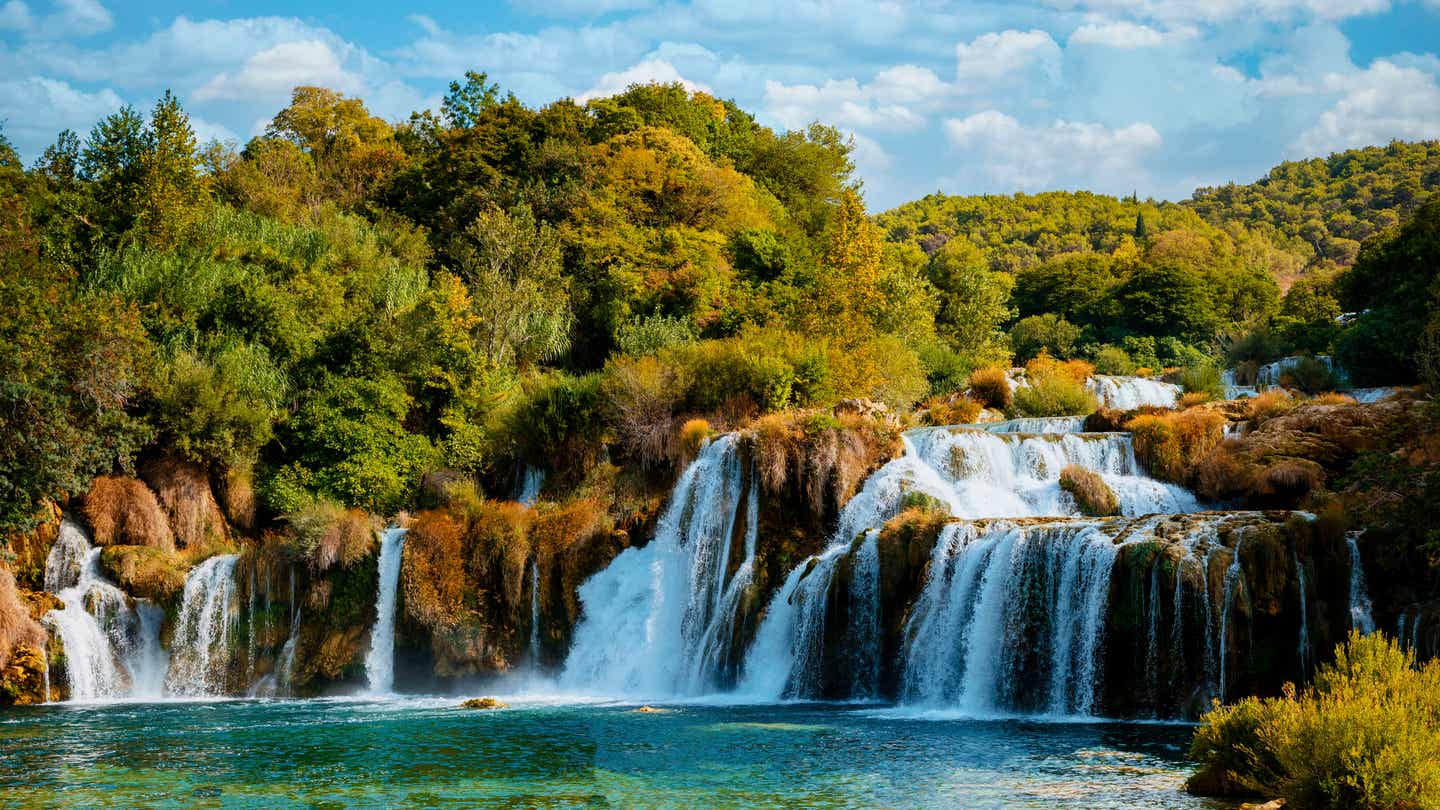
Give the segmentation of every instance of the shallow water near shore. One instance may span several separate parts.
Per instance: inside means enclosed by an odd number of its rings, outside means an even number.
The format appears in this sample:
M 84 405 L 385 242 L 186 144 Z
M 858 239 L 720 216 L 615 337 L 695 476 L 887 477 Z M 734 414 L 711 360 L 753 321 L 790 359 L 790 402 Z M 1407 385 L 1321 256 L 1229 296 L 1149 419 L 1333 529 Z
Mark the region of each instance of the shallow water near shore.
M 1183 757 L 1192 730 L 1184 725 L 941 720 L 896 715 L 874 707 L 809 704 L 752 706 L 673 705 L 660 712 L 637 712 L 634 705 L 511 699 L 511 708 L 497 711 L 461 710 L 455 698 L 387 700 L 234 701 L 43 706 L 14 711 L 0 719 L 0 806 L 218 807 L 533 806 L 562 807 L 834 807 L 1211 808 L 1224 806 L 1187 796 L 1179 789 L 1188 769 Z

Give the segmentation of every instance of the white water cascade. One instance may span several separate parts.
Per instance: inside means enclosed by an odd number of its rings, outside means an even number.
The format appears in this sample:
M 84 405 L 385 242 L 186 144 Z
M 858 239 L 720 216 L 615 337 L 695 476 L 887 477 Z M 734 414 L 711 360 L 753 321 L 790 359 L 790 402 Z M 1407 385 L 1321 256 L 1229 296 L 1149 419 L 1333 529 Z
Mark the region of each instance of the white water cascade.
M 515 500 L 527 506 L 533 505 L 538 499 L 546 477 L 546 472 L 544 468 L 529 465 L 525 465 L 517 483 L 515 493 Z
M 751 581 L 756 545 L 758 492 L 753 474 L 748 493 L 737 438 L 728 434 L 709 441 L 682 474 L 658 523 L 654 538 L 644 547 L 626 549 L 606 568 L 592 577 L 578 589 L 583 610 L 559 684 L 569 690 L 635 697 L 658 698 L 700 694 L 724 686 L 731 660 L 736 606 Z M 732 571 L 731 558 L 742 502 L 749 502 L 743 516 L 743 557 Z
M 394 683 L 394 645 L 396 600 L 406 529 L 391 526 L 381 533 L 378 566 L 378 582 L 376 602 L 376 621 L 371 634 L 371 641 L 365 662 L 369 693 L 376 695 L 387 695 L 392 692 Z
M 65 649 L 67 677 L 72 701 L 160 697 L 166 661 L 158 639 L 163 612 L 146 600 L 132 600 L 102 575 L 100 568 L 101 549 L 92 547 L 82 528 L 66 518 L 48 557 L 45 574 L 45 589 L 60 598 L 65 608 L 48 612 L 42 620 L 48 629 L 62 640 Z
M 1368 592 L 1358 542 L 1358 532 L 1347 532 L 1346 540 L 1350 554 L 1349 601 L 1349 610 L 1352 621 L 1352 626 L 1363 634 L 1368 635 L 1374 632 L 1376 628 L 1373 618 L 1371 601 Z
M 1046 434 L 1069 433 L 1077 433 L 1083 430 L 1085 416 L 1063 416 L 1054 417 L 1018 418 L 984 424 L 980 426 L 988 432 L 999 433 Z
M 1099 375 L 1094 375 L 1085 384 L 1096 396 L 1102 406 L 1125 411 L 1145 406 L 1174 407 L 1179 400 L 1182 390 L 1178 385 L 1144 377 Z
M 234 575 L 239 555 L 228 554 L 211 557 L 194 568 L 187 577 L 171 648 L 171 660 L 165 682 L 168 693 L 184 697 L 217 696 L 227 693 L 230 664 L 232 660 L 231 635 L 239 616 L 240 607 Z

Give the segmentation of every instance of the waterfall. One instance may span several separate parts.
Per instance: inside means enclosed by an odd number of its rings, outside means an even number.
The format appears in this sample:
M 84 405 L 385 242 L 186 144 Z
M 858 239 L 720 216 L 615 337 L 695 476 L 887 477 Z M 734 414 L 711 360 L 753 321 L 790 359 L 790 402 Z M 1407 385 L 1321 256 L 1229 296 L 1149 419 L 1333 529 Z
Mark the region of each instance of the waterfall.
M 546 477 L 546 471 L 542 468 L 529 465 L 524 465 L 522 473 L 519 477 L 515 492 L 515 500 L 525 505 L 532 505 L 538 500 L 540 492 Z
M 532 670 L 538 671 L 540 667 L 541 642 L 540 637 L 540 617 L 539 580 L 538 566 L 533 559 L 530 563 L 530 582 L 531 588 L 530 611 L 530 626 L 528 658 Z
M 300 632 L 302 611 L 294 611 L 289 634 L 275 662 L 274 669 L 255 684 L 251 691 L 251 696 L 271 697 L 291 694 L 291 688 L 294 672 L 294 665 Z
M 1143 377 L 1099 375 L 1094 375 L 1085 384 L 1096 396 L 1103 407 L 1126 411 L 1144 406 L 1175 407 L 1183 390 L 1177 385 Z
M 381 532 L 378 568 L 378 583 L 376 601 L 376 621 L 371 634 L 371 641 L 365 664 L 369 693 L 377 695 L 384 695 L 392 693 L 394 680 L 394 632 L 396 600 L 406 529 L 391 527 Z
M 851 689 L 852 697 L 869 699 L 878 697 L 881 655 L 880 604 L 879 529 L 869 529 L 851 559 L 852 568 L 849 606 L 849 623 L 847 645 L 851 659 L 851 669 L 854 679 Z
M 65 647 L 66 673 L 72 700 L 87 701 L 126 698 L 160 698 L 166 659 L 158 639 L 164 612 L 146 600 L 133 600 L 102 575 L 100 567 L 101 549 L 93 547 L 82 529 L 67 518 L 63 520 L 56 540 L 47 559 L 44 588 L 65 603 L 63 609 L 49 611 L 42 619 L 47 628 L 61 639 Z
M 1350 555 L 1349 600 L 1349 608 L 1353 627 L 1366 635 L 1375 632 L 1371 601 L 1368 595 L 1358 542 L 1359 531 L 1347 532 L 1346 539 Z
M 928 578 L 907 625 L 903 697 L 907 703 L 958 709 L 970 716 L 992 716 L 1018 710 L 1040 710 L 1054 715 L 1092 715 L 1103 666 L 1102 648 L 1112 568 L 1117 552 L 1116 540 L 1096 525 L 1081 520 L 1021 526 L 1003 520 L 988 525 L 964 523 L 947 525 L 933 553 Z M 1044 682 L 1040 691 L 1021 689 L 1023 682 Z
M 238 555 L 228 554 L 209 558 L 193 569 L 187 577 L 172 643 L 171 660 L 165 683 L 169 694 L 192 697 L 221 695 L 227 692 L 229 669 L 232 658 L 231 631 L 236 623 L 239 607 L 234 578 Z
M 731 667 L 734 611 L 752 575 L 757 529 L 755 475 L 748 498 L 737 436 L 728 434 L 708 442 L 681 475 L 658 522 L 653 539 L 643 547 L 626 549 L 606 568 L 593 576 L 578 589 L 583 612 L 559 682 L 567 688 L 613 695 L 656 697 L 697 694 L 725 685 Z M 731 548 L 742 501 L 748 499 L 743 558 L 731 573 Z
M 1222 701 L 1228 698 L 1228 652 L 1230 644 L 1230 614 L 1238 588 L 1243 587 L 1244 581 L 1241 552 L 1243 543 L 1243 537 L 1232 550 L 1232 561 L 1227 569 L 1223 584 L 1222 602 L 1220 616 L 1219 674 L 1219 696 Z
M 1301 560 L 1297 557 L 1295 563 L 1299 596 L 1300 623 L 1299 636 L 1297 650 L 1302 676 L 1309 673 L 1312 660 L 1312 655 L 1308 616 L 1308 589 L 1304 566 Z
M 1064 416 L 1058 417 L 1018 418 L 997 422 L 987 423 L 982 426 L 985 431 L 995 433 L 1052 434 L 1075 433 L 1083 431 L 1085 419 L 1083 416 Z

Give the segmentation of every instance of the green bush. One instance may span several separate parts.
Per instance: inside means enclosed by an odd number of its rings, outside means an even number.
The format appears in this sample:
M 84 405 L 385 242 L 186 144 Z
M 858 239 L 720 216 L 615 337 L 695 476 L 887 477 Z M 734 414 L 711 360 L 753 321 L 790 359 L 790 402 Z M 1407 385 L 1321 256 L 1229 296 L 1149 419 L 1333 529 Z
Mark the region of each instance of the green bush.
M 1098 402 L 1094 394 L 1085 388 L 1084 384 L 1064 374 L 1057 373 L 1031 379 L 1031 385 L 1019 387 L 1014 393 L 1013 406 L 1018 415 L 1028 417 L 1045 417 L 1089 414 L 1097 409 Z
M 1314 357 L 1302 357 L 1294 365 L 1282 372 L 1279 379 L 1283 387 L 1296 388 L 1308 394 L 1315 394 L 1334 391 L 1340 386 L 1340 380 L 1330 367 Z
M 1225 389 L 1221 369 L 1215 363 L 1207 361 L 1197 364 L 1184 367 L 1170 377 L 1171 381 L 1181 386 L 1186 393 L 1202 393 L 1214 400 L 1225 400 Z
M 1081 335 L 1081 329 L 1061 317 L 1052 313 L 1021 318 L 1010 330 L 1009 335 L 1016 362 L 1023 363 L 1045 351 L 1060 360 L 1072 357 Z
M 661 315 L 654 315 L 635 318 L 620 328 L 617 338 L 617 348 L 624 354 L 636 357 L 654 355 L 667 348 L 693 342 L 695 338 L 694 330 L 686 319 Z
M 1230 706 L 1218 706 L 1204 717 L 1192 743 L 1191 756 L 1200 762 L 1200 769 L 1186 784 L 1191 792 L 1213 795 L 1284 797 L 1291 806 L 1310 808 L 1357 808 L 1364 810 L 1440 807 L 1440 674 L 1440 660 L 1418 668 L 1414 655 L 1381 634 L 1362 636 L 1353 630 L 1347 642 L 1337 647 L 1335 662 L 1321 667 L 1312 686 L 1297 695 L 1292 685 L 1284 697 L 1265 699 L 1248 698 Z
M 1107 344 L 1100 347 L 1094 352 L 1092 359 L 1097 373 L 1107 375 L 1117 375 L 1121 376 L 1134 374 L 1136 366 L 1126 351 L 1117 346 Z
M 286 381 L 263 348 L 249 344 L 233 344 L 220 351 L 208 362 L 193 352 L 181 351 L 161 367 L 151 388 L 155 421 L 162 430 L 163 441 L 194 461 L 228 466 L 253 456 L 272 436 L 274 422 L 279 418 L 287 390 Z

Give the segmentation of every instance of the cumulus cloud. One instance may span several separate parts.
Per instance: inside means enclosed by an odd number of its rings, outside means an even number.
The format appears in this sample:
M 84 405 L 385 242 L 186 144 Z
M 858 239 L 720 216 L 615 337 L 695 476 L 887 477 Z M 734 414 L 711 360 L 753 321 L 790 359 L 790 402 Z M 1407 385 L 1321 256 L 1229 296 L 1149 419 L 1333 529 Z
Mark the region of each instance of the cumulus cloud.
M 29 28 L 34 22 L 28 5 L 22 0 L 10 0 L 3 5 L 0 5 L 0 30 L 6 30 L 23 31 Z
M 62 129 L 73 129 L 83 136 L 97 120 L 123 107 L 124 100 L 109 88 L 89 93 L 60 80 L 43 76 L 31 76 L 22 78 L 0 80 L 0 110 L 10 114 L 5 128 L 24 152 L 36 153 Z
M 713 92 L 709 86 L 688 80 L 680 74 L 672 64 L 663 60 L 655 59 L 648 59 L 622 71 L 604 73 L 591 88 L 575 97 L 576 101 L 581 103 L 593 99 L 618 94 L 634 84 L 658 83 L 663 84 L 679 83 L 689 92 Z
M 950 91 L 950 87 L 929 69 L 903 64 L 881 71 L 871 83 L 863 84 L 854 79 L 832 80 L 819 85 L 801 84 L 790 85 L 766 80 L 764 88 L 764 109 L 786 128 L 800 128 L 816 120 L 846 127 L 894 131 L 912 130 L 925 125 L 926 117 L 913 106 L 930 107 Z
M 1332 74 L 1324 78 L 1324 90 L 1341 94 L 1335 105 L 1321 114 L 1315 125 L 1301 135 L 1292 146 L 1292 153 L 1299 155 L 1320 155 L 1355 147 L 1386 143 L 1392 139 L 1415 140 L 1440 138 L 1440 91 L 1435 76 L 1415 67 L 1402 66 L 1381 58 L 1365 70 L 1350 75 Z
M 336 53 L 323 41 L 312 39 L 278 44 L 249 56 L 237 71 L 218 73 L 195 91 L 195 98 L 202 101 L 213 100 L 284 99 L 294 87 L 301 85 L 319 85 L 346 93 L 356 93 L 365 85 L 361 78 L 345 69 Z
M 958 83 L 981 82 L 1018 78 L 1022 72 L 1033 65 L 1038 66 L 1051 79 L 1058 77 L 1061 54 L 1060 47 L 1047 32 L 1040 30 L 1021 31 L 1012 29 L 1001 32 L 984 34 L 967 43 L 961 43 L 956 46 L 956 79 Z
M 988 110 L 960 119 L 947 119 L 944 125 L 945 135 L 952 145 L 976 156 L 975 163 L 996 189 L 1041 189 L 1078 181 L 1091 187 L 1117 187 L 1128 187 L 1146 157 L 1162 145 L 1162 137 L 1149 123 L 1135 123 L 1115 130 L 1101 124 L 1057 120 L 1047 126 L 1028 126 L 1007 114 L 994 110 Z
M 1337 20 L 1383 12 L 1389 9 L 1391 0 L 1048 0 L 1048 4 L 1055 8 L 1098 12 L 1113 16 L 1129 16 L 1155 20 L 1216 23 L 1245 18 L 1257 18 L 1275 21 L 1309 18 L 1324 20 Z
M 1068 41 L 1071 45 L 1082 44 L 1129 50 L 1158 47 L 1170 41 L 1192 37 L 1196 34 L 1193 28 L 1184 28 L 1166 33 L 1149 26 L 1128 21 L 1113 21 L 1101 23 L 1088 23 L 1077 28 L 1071 35 Z
M 0 6 L 0 30 L 18 31 L 31 38 L 45 40 L 52 40 L 90 36 L 113 28 L 114 20 L 108 9 L 96 0 L 54 0 L 52 13 L 37 17 L 24 0 L 9 0 Z

